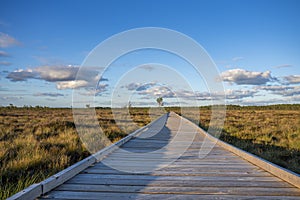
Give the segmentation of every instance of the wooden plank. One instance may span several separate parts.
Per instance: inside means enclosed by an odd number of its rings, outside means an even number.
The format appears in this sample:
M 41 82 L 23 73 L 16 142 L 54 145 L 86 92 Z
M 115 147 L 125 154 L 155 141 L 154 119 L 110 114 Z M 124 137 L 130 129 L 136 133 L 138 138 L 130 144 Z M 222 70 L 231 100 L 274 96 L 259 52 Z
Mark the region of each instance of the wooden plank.
M 167 121 L 168 113 L 164 115 L 153 121 L 147 125 L 135 131 L 127 136 L 123 138 L 117 142 L 108 147 L 107 147 L 100 151 L 94 154 L 93 155 L 99 163 L 102 159 L 113 151 L 117 149 L 121 146 L 123 145 L 131 139 L 137 136 L 143 132 L 146 129 L 156 123 L 160 121 L 162 122 L 160 123 L 165 123 L 166 119 Z
M 248 166 L 243 164 L 241 165 L 235 165 L 237 166 L 226 164 L 222 165 L 204 164 L 180 163 L 173 163 L 171 164 L 158 162 L 158 165 L 163 166 L 165 167 L 160 169 L 161 170 L 182 170 L 197 171 L 224 170 L 228 171 L 231 170 L 246 171 L 244 172 L 251 171 L 257 171 L 266 172 L 266 171 L 256 166 Z M 92 170 L 90 169 L 102 170 L 115 168 L 115 166 L 133 167 L 146 166 L 142 163 L 128 163 L 124 164 L 124 163 L 120 164 L 118 162 L 114 163 L 108 163 L 111 164 L 107 166 L 103 165 L 101 165 L 93 166 L 92 168 L 88 168 L 84 171 Z M 267 172 L 267 173 L 271 174 L 268 172 Z
M 118 150 L 116 151 L 122 152 L 126 151 L 130 152 L 139 153 L 151 152 L 151 154 L 156 153 L 155 151 L 159 149 L 157 148 L 133 148 L 127 147 L 125 148 L 121 148 Z M 167 150 L 168 149 L 163 149 L 165 150 L 164 154 L 166 154 L 173 153 L 173 155 L 176 151 L 183 152 L 178 148 L 171 148 L 173 149 L 171 150 L 175 152 L 172 152 L 170 151 L 171 149 Z M 198 154 L 199 152 L 199 147 L 198 149 Z M 189 151 L 190 151 L 190 149 L 186 150 Z M 209 156 L 209 155 L 210 154 L 206 155 Z M 161 149 L 160 151 L 162 151 Z M 237 159 L 239 159 L 238 157 Z
M 262 187 L 258 188 L 258 187 L 253 188 L 249 187 L 199 187 L 195 185 L 192 187 L 186 187 L 182 186 L 172 187 L 159 186 L 157 187 L 153 186 L 149 186 L 145 187 L 146 186 L 126 185 L 105 185 L 107 184 L 101 185 L 99 184 L 95 185 L 89 184 L 91 185 L 81 184 L 65 184 L 60 186 L 57 190 L 68 191 L 75 191 L 98 192 L 124 192 L 135 193 L 133 192 L 139 193 L 160 194 L 164 194 L 168 193 L 175 194 L 219 194 L 242 195 L 264 195 L 269 196 L 267 195 L 277 196 L 281 195 L 290 196 L 300 196 L 300 191 L 295 188 L 282 188 Z
M 192 122 L 183 117 L 182 118 L 188 122 L 193 126 L 198 128 L 200 132 L 206 136 L 206 137 L 212 141 L 216 142 L 217 144 L 230 151 L 252 163 L 280 178 L 299 188 L 300 188 L 300 175 L 279 166 L 252 154 L 237 148 L 214 137 L 207 133 L 199 127 Z
M 300 190 L 285 182 L 261 168 L 252 164 L 236 155 L 236 153 L 229 151 L 221 145 L 217 144 L 212 150 L 210 146 L 219 141 L 211 140 L 211 142 L 203 143 L 203 139 L 207 137 L 198 126 L 191 126 L 191 122 L 173 113 L 171 113 L 163 119 L 154 123 L 128 140 L 125 144 L 119 143 L 120 149 L 116 148 L 101 162 L 94 164 L 60 186 L 43 197 L 46 199 L 56 198 L 69 199 L 97 199 L 101 198 L 112 199 L 153 199 L 157 198 L 168 199 L 250 199 L 254 198 L 265 199 L 300 199 Z M 188 134 L 181 136 L 182 141 L 170 144 L 177 131 Z M 212 151 L 203 158 L 199 158 L 199 152 L 200 147 Z M 133 169 L 148 169 L 156 169 L 157 170 L 141 173 L 135 173 Z M 185 145 L 189 144 L 189 137 L 193 137 L 193 142 L 186 150 Z M 165 128 L 161 129 L 154 128 L 155 124 L 161 127 L 165 124 Z M 179 155 L 181 156 L 173 162 L 169 163 L 169 161 L 173 161 Z M 159 135 L 154 133 L 160 129 Z M 193 135 L 194 131 L 198 133 L 195 137 Z M 124 169 L 121 171 L 112 168 Z M 129 155 L 126 151 L 133 152 Z M 110 164 L 108 166 L 102 163 Z M 185 153 L 181 153 L 184 149 Z M 204 155 L 201 151 L 200 155 Z M 143 155 L 147 152 L 147 156 Z
M 158 176 L 216 176 L 223 177 L 221 176 L 241 177 L 251 177 L 249 176 L 258 177 L 266 177 L 271 175 L 265 172 L 263 173 L 255 172 L 235 171 L 226 171 L 218 170 L 204 171 L 200 172 L 200 171 L 189 173 L 191 172 L 183 171 L 172 171 L 168 170 L 170 171 L 158 171 L 152 172 L 151 175 Z M 135 174 L 132 172 L 126 172 L 127 171 L 132 171 L 134 170 L 126 169 L 125 167 L 125 172 L 124 171 L 112 170 L 101 170 L 101 171 L 94 169 L 89 170 L 91 171 L 85 171 L 82 173 L 95 174 L 112 174 L 117 175 L 115 174 L 121 175 L 123 174 L 126 175 L 130 174 L 133 175 Z M 138 174 L 145 175 L 149 174 L 151 173 L 140 173 Z
M 130 200 L 134 199 L 139 200 L 141 199 L 146 200 L 160 199 L 177 200 L 197 200 L 201 199 L 206 200 L 216 199 L 229 200 L 247 200 L 251 199 L 274 200 L 280 200 L 284 199 L 289 200 L 299 200 L 300 197 L 282 196 L 259 196 L 259 197 L 251 195 L 247 196 L 233 195 L 226 195 L 222 194 L 212 195 L 207 195 L 179 194 L 175 195 L 171 194 L 146 194 L 128 193 L 94 192 L 85 192 L 63 191 L 53 191 L 52 193 L 42 198 L 42 199 L 46 200 L 53 199 L 57 200 L 74 199 L 78 199 L 82 200 L 87 199 L 101 199 L 118 200 L 122 199 L 123 200 Z
M 252 165 L 252 166 L 246 163 L 238 162 L 229 162 L 231 161 L 226 162 L 222 161 L 222 162 L 215 163 L 210 161 L 206 162 L 205 161 L 201 162 L 194 161 L 189 163 L 185 162 L 187 160 L 182 160 L 184 161 L 176 161 L 172 163 L 169 164 L 168 167 L 186 167 L 184 168 L 191 167 L 189 168 L 194 167 L 198 168 L 205 167 L 220 167 L 224 168 L 229 167 L 242 167 L 249 168 L 249 167 L 253 168 L 258 169 L 259 167 Z M 120 161 L 124 162 L 125 161 L 135 163 L 133 162 L 137 162 L 150 161 L 150 162 L 154 161 L 164 162 L 162 161 L 168 160 L 168 158 L 160 159 L 154 159 L 156 158 L 151 159 L 147 159 L 141 158 L 142 159 L 134 158 L 130 158 L 128 159 L 121 159 Z M 107 167 L 107 164 L 97 163 L 94 168 Z M 110 157 L 110 161 L 114 161 L 118 163 L 118 161 L 116 158 L 112 159 Z
M 212 153 L 204 157 L 204 155 L 206 154 L 193 154 L 182 154 L 179 152 L 170 154 L 172 153 L 165 154 L 167 153 L 156 153 L 145 151 L 148 152 L 147 155 L 143 155 L 144 151 L 142 152 L 131 152 L 130 155 L 127 151 L 127 155 L 125 154 L 115 154 L 108 157 L 115 158 L 117 157 L 125 159 L 128 158 L 135 158 L 139 159 L 141 158 L 145 158 L 145 159 L 149 157 L 150 158 L 170 158 L 174 157 L 178 157 L 178 158 L 177 160 L 180 161 L 184 161 L 188 160 L 201 162 L 207 160 L 212 160 L 214 159 L 217 163 L 219 159 L 226 160 L 238 161 L 243 162 L 248 162 L 243 159 L 241 159 L 235 156 L 230 155 L 230 154 L 222 156 L 223 155 Z M 180 154 L 182 155 L 179 158 L 178 155 L 179 154 Z M 203 157 L 199 158 L 199 155 Z
M 95 182 L 99 179 L 105 178 L 108 179 L 135 179 L 156 180 L 188 180 L 209 181 L 282 181 L 279 178 L 271 176 L 266 177 L 266 176 L 261 177 L 249 176 L 238 177 L 228 176 L 186 176 L 166 175 L 168 176 L 142 175 L 137 174 L 133 175 L 121 174 L 120 175 L 116 174 L 78 174 L 78 175 L 69 180 L 70 181 L 86 181 Z
M 189 143 L 180 143 L 182 144 L 177 143 L 176 145 L 175 141 L 173 144 L 171 143 L 158 144 L 150 143 L 130 143 L 132 142 L 124 144 L 121 148 L 123 149 L 128 148 L 154 148 L 159 149 L 157 148 L 164 149 L 168 147 L 171 148 L 186 148 L 189 144 L 189 149 L 198 149 L 198 151 L 201 147 L 201 145 L 193 145 L 192 143 L 190 146 Z
M 199 159 L 199 155 L 188 155 L 184 154 L 182 155 L 178 158 L 178 154 L 167 154 L 169 155 L 161 154 L 153 154 L 149 153 L 145 156 L 146 155 L 141 155 L 137 153 L 133 154 L 127 154 L 129 153 L 125 154 L 117 154 L 119 155 L 114 154 L 110 156 L 109 157 L 109 158 L 114 159 L 121 158 L 121 160 L 153 160 L 158 159 L 156 160 L 170 159 L 177 158 L 176 162 L 186 162 L 187 160 L 192 162 L 205 163 L 205 162 L 210 160 L 214 160 L 214 165 L 220 165 L 220 163 L 225 162 L 230 163 L 228 162 L 232 161 L 232 164 L 242 163 L 246 164 L 250 165 L 245 160 L 241 159 L 237 159 L 234 157 L 229 157 L 232 155 L 225 155 L 225 157 L 220 156 L 222 155 L 216 154 L 211 154 L 211 155 L 204 158 Z M 222 160 L 218 159 L 222 158 Z M 204 154 L 199 154 L 202 155 Z M 233 159 L 228 159 L 231 158 Z
M 105 184 L 112 185 L 124 185 L 157 186 L 165 186 L 163 187 L 175 186 L 192 187 L 196 185 L 196 186 L 201 187 L 226 187 L 224 186 L 231 187 L 267 187 L 265 186 L 276 188 L 282 188 L 286 187 L 290 188 L 291 186 L 282 181 L 275 182 L 265 181 L 256 181 L 258 182 L 252 181 L 249 182 L 245 181 L 199 181 L 191 179 L 191 180 L 158 180 L 148 181 L 150 180 L 136 179 L 99 179 L 96 184 L 101 184 L 101 185 Z M 64 184 L 84 184 L 86 183 L 81 183 L 69 181 L 69 182 Z
M 241 169 L 245 171 L 250 170 L 254 170 L 259 169 L 258 167 L 254 166 L 246 166 L 242 168 L 241 167 L 229 166 L 223 165 L 225 166 L 202 166 L 198 166 L 194 165 L 194 166 L 187 165 L 177 166 L 171 165 L 170 167 L 169 163 L 165 162 L 154 162 L 156 161 L 146 162 L 145 161 L 140 163 L 138 162 L 129 163 L 119 162 L 106 162 L 107 165 L 108 163 L 110 167 L 122 167 L 126 168 L 135 167 L 143 167 L 152 164 L 156 164 L 158 168 L 159 167 L 163 167 L 161 166 L 165 167 L 160 169 L 171 170 L 173 169 L 178 170 L 183 170 L 187 169 L 192 172 L 192 171 L 196 170 L 201 171 L 201 170 L 205 171 L 213 169 L 212 168 L 216 170 L 221 170 L 221 169 L 229 171 L 230 170 L 234 171 L 235 170 L 241 170 Z
M 147 153 L 147 155 L 142 155 L 138 153 L 133 153 L 129 154 L 127 151 L 127 154 L 114 154 L 109 156 L 109 158 L 113 159 L 117 159 L 120 158 L 123 160 L 143 160 L 147 159 L 149 160 L 156 159 L 160 160 L 167 159 L 177 158 L 177 160 L 182 161 L 190 160 L 192 161 L 196 161 L 201 162 L 199 161 L 204 161 L 209 158 L 210 159 L 215 158 L 216 162 L 217 162 L 219 158 L 229 158 L 233 158 L 230 160 L 236 161 L 240 160 L 239 161 L 243 162 L 243 160 L 241 159 L 235 159 L 237 158 L 229 154 L 225 155 L 222 157 L 222 155 L 218 153 L 219 154 L 211 154 L 208 156 L 207 156 L 204 158 L 199 159 L 199 155 L 185 154 L 181 154 L 181 156 L 179 158 L 178 156 L 179 153 L 170 154 L 158 153 L 154 154 L 150 153 Z M 201 156 L 203 155 L 204 157 L 204 154 L 200 154 Z M 216 165 L 219 163 L 215 163 Z
M 213 162 L 216 160 L 204 160 L 200 162 L 195 161 L 191 161 L 190 163 L 185 162 L 190 160 L 185 159 L 181 159 L 179 162 L 178 160 L 169 165 L 171 166 L 175 166 L 177 165 L 188 166 L 186 165 L 193 167 L 193 166 L 210 165 L 216 166 L 221 165 L 231 165 L 240 166 L 247 165 L 248 163 L 236 161 L 228 160 L 222 160 L 217 163 Z M 93 165 L 94 168 L 109 167 L 101 162 Z M 260 168 L 256 166 L 254 166 L 257 168 Z
M 145 161 L 149 161 L 149 162 L 153 161 L 174 160 L 174 158 L 176 158 L 175 162 L 176 161 L 180 159 L 179 156 L 180 154 L 176 156 L 176 154 L 171 156 L 166 155 L 162 153 L 163 154 L 158 154 L 154 156 L 153 157 L 150 153 L 145 155 L 143 156 L 145 157 L 126 157 L 110 156 L 105 159 L 105 161 L 109 161 L 107 160 L 114 161 L 119 161 L 121 162 L 126 161 L 130 162 L 131 161 L 141 161 L 141 162 Z M 223 158 L 221 159 L 227 158 L 227 160 L 232 158 L 233 159 L 237 158 L 231 155 L 223 155 L 225 156 L 217 155 L 211 155 L 206 157 L 212 159 L 213 157 L 216 161 L 215 165 L 218 165 L 217 161 L 219 160 L 217 159 Z M 179 161 L 177 162 L 183 161 L 181 162 L 185 162 L 187 160 L 191 161 L 195 161 L 200 163 L 202 162 L 198 160 L 200 159 L 196 157 L 190 158 L 192 157 L 188 157 L 188 159 L 184 159 L 184 157 Z M 249 164 L 248 164 L 248 166 L 254 166 Z M 134 156 L 133 154 L 132 156 Z

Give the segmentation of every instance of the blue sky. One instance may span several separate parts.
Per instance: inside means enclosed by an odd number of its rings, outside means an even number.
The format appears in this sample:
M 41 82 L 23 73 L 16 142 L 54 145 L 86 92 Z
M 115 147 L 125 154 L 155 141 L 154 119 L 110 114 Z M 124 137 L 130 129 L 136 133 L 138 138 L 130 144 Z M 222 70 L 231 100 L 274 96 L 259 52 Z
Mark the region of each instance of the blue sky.
M 29 105 L 38 105 L 56 107 L 70 107 L 72 103 L 72 90 L 80 88 L 83 96 L 95 95 L 95 104 L 101 106 L 110 105 L 113 91 L 121 84 L 118 92 L 127 93 L 134 105 L 155 105 L 155 98 L 159 96 L 164 97 L 166 105 L 193 104 L 197 101 L 201 104 L 209 104 L 214 97 L 220 95 L 213 92 L 209 93 L 205 84 L 205 80 L 195 74 L 191 66 L 181 59 L 168 53 L 155 50 L 146 50 L 129 54 L 115 61 L 109 69 L 103 73 L 97 91 L 93 91 L 91 85 L 86 83 L 87 79 L 75 80 L 80 66 L 89 53 L 93 49 L 101 42 L 115 34 L 134 28 L 151 27 L 160 27 L 174 30 L 182 33 L 192 38 L 205 49 L 214 61 L 220 72 L 219 79 L 223 81 L 228 104 L 254 105 L 281 103 L 300 103 L 300 2 L 287 0 L 233 1 L 229 0 L 207 1 L 175 1 L 171 0 L 159 1 L 95 1 L 73 1 L 69 0 L 57 1 L 27 1 L 1 0 L 0 13 L 0 105 L 4 106 L 11 103 L 18 106 Z M 184 90 L 185 85 L 174 82 L 160 84 L 153 74 L 152 80 L 145 78 L 150 76 L 152 68 L 156 70 L 156 75 L 170 68 L 164 68 L 164 64 L 172 67 L 176 78 L 175 71 L 188 81 L 193 91 Z M 91 80 L 100 80 L 99 69 L 91 69 L 88 74 Z M 123 75 L 131 71 L 132 75 L 126 81 Z M 116 103 L 120 106 L 128 101 L 128 98 Z M 146 77 L 138 82 L 131 77 Z M 153 66 L 149 63 L 163 64 Z M 178 100 L 178 95 L 183 98 Z

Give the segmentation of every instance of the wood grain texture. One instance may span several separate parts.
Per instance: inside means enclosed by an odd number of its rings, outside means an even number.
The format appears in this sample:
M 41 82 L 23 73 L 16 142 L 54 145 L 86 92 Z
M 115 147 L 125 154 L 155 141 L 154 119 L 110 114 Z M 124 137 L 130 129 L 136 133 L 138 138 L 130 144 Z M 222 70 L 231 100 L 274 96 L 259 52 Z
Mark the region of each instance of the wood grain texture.
M 208 137 L 205 132 L 188 121 L 174 113 L 170 113 L 133 136 L 108 155 L 100 159 L 100 161 L 85 169 L 72 178 L 48 193 L 44 194 L 40 199 L 160 199 L 274 199 L 300 199 L 300 189 L 282 180 L 282 176 L 275 176 L 277 172 L 281 173 L 281 167 L 277 171 L 272 169 L 270 174 L 261 164 L 252 164 L 257 161 L 249 160 L 249 154 L 243 159 L 243 152 L 239 154 L 231 146 L 227 146 L 213 137 Z M 293 172 L 290 176 L 297 181 Z

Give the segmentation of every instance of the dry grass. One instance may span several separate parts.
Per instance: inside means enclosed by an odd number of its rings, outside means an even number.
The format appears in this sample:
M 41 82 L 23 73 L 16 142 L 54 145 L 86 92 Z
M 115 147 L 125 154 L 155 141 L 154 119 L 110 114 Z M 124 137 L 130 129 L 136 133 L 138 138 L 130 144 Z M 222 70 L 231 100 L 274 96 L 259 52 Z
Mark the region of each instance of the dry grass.
M 6 108 L 0 108 L 0 199 L 3 199 L 13 194 L 34 183 L 39 182 L 48 177 L 90 155 L 90 154 L 84 147 L 77 133 L 73 120 L 72 109 L 26 108 Z M 146 114 L 148 109 L 130 109 L 132 119 L 138 126 L 128 126 L 128 121 L 122 121 L 122 109 L 115 111 L 119 127 L 117 126 L 113 117 L 111 109 L 96 109 L 97 115 L 101 127 L 108 138 L 113 142 L 117 141 L 139 127 L 149 123 L 151 119 Z M 120 127 L 125 129 L 124 131 Z
M 48 176 L 53 174 L 61 170 L 83 158 L 90 155 L 83 147 L 76 133 L 74 125 L 72 121 L 72 111 L 69 109 L 49 109 L 1 108 L 0 119 L 0 170 L 1 174 L 0 179 L 1 184 L 0 193 L 0 197 L 4 198 L 26 187 L 35 182 L 39 182 Z
M 5 198 L 32 184 L 40 181 L 80 160 L 90 155 L 88 151 L 85 149 L 76 132 L 71 109 L 27 108 L 0 108 L 0 199 Z M 300 174 L 300 106 L 262 107 L 241 107 L 229 106 L 227 109 L 227 115 L 224 127 L 222 129 L 221 139 L 236 146 L 296 172 Z M 115 109 L 112 113 L 112 109 L 96 109 L 97 116 L 100 125 L 107 137 L 113 142 L 120 139 L 136 129 L 148 123 L 153 119 L 159 115 L 157 114 L 149 115 L 150 110 L 147 108 L 131 108 L 129 114 L 123 109 Z M 209 107 L 202 108 L 191 108 L 186 117 L 195 122 L 200 119 L 199 126 L 207 130 L 210 120 L 211 111 Z M 171 110 L 180 114 L 180 108 L 166 108 L 167 112 Z

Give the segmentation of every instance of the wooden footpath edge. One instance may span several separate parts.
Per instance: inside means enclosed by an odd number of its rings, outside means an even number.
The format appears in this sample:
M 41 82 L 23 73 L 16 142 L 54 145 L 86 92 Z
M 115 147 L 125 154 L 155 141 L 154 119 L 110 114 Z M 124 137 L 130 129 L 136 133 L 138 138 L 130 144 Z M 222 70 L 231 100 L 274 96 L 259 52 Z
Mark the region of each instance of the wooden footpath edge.
M 277 165 L 266 160 L 255 155 L 240 149 L 217 138 L 211 135 L 191 121 L 182 116 L 181 116 L 176 113 L 175 114 L 177 115 L 194 126 L 209 139 L 219 145 L 235 154 L 240 157 L 261 168 L 266 171 L 298 188 L 300 188 L 300 175 L 296 173 Z
M 67 181 L 85 169 L 93 164 L 102 160 L 106 156 L 111 153 L 122 145 L 127 142 L 154 123 L 163 118 L 167 119 L 170 113 L 166 113 L 155 120 L 151 122 L 145 126 L 137 130 L 113 144 L 80 161 L 50 177 L 39 183 L 33 184 L 21 191 L 11 196 L 6 200 L 24 200 L 35 199 L 40 196 L 48 192 Z

